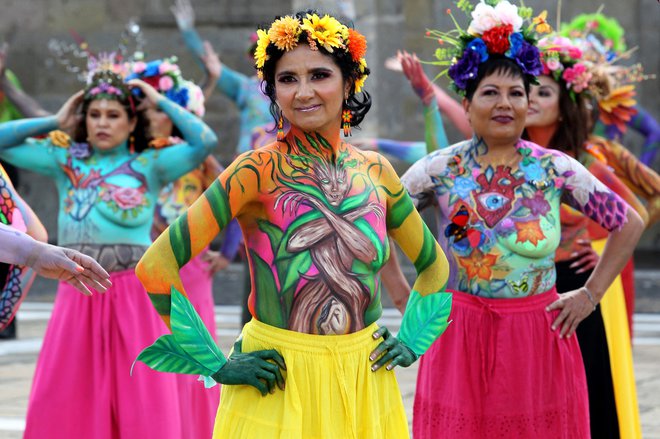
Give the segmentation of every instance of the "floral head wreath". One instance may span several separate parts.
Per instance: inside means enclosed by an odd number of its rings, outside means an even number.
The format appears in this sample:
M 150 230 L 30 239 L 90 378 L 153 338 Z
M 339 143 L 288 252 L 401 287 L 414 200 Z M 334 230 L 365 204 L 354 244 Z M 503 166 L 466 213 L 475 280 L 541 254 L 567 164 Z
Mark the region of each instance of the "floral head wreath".
M 263 66 L 269 58 L 268 51 L 273 47 L 280 51 L 286 52 L 294 49 L 298 45 L 302 32 L 306 33 L 308 44 L 313 51 L 321 48 L 330 53 L 336 50 L 350 54 L 356 74 L 355 93 L 361 92 L 368 74 L 367 64 L 364 57 L 366 53 L 367 44 L 366 39 L 361 33 L 342 24 L 334 17 L 327 15 L 321 17 L 315 13 L 309 13 L 303 18 L 299 19 L 293 16 L 285 16 L 277 19 L 273 22 L 268 30 L 261 29 L 257 31 L 258 40 L 254 56 L 258 77 L 263 78 Z
M 541 58 L 543 66 L 543 74 L 553 77 L 558 82 L 563 81 L 573 100 L 581 93 L 590 91 L 590 87 L 593 76 L 590 63 L 581 61 L 583 54 L 581 49 L 572 43 L 570 39 L 558 36 L 550 36 L 540 40 L 538 46 L 541 51 Z
M 176 63 L 177 57 L 171 57 L 169 58 L 161 59 L 145 62 L 141 60 L 130 62 L 125 65 L 126 76 L 125 81 L 136 79 L 141 79 L 154 87 L 163 95 L 199 117 L 203 117 L 205 110 L 203 93 L 199 86 L 190 81 L 183 78 L 180 68 Z M 139 90 L 134 89 L 134 92 L 139 93 Z
M 521 68 L 523 73 L 534 84 L 537 77 L 542 71 L 538 48 L 536 46 L 536 33 L 546 33 L 552 30 L 545 20 L 547 15 L 546 11 L 535 17 L 527 27 L 523 27 L 523 23 L 530 20 L 532 13 L 531 8 L 515 6 L 506 0 L 481 0 L 475 7 L 467 0 L 458 0 L 457 7 L 472 18 L 467 30 L 462 30 L 449 8 L 448 12 L 457 28 L 447 32 L 428 30 L 426 36 L 437 40 L 441 46 L 436 51 L 435 56 L 437 60 L 430 63 L 436 65 L 449 66 L 437 76 L 447 74 L 452 80 L 450 86 L 458 93 L 464 96 L 471 81 L 477 77 L 479 66 L 493 55 L 503 56 L 514 60 Z
M 118 100 L 125 100 L 129 99 L 130 93 L 128 87 L 123 81 L 124 71 L 122 64 L 118 62 L 116 53 L 102 53 L 97 57 L 90 55 L 87 70 L 87 84 L 84 95 L 85 100 L 105 99 Z
M 654 77 L 654 75 L 645 75 L 641 63 L 625 66 L 616 63 L 621 60 L 629 58 L 631 54 L 636 48 L 627 51 L 624 36 L 624 30 L 616 19 L 598 12 L 591 14 L 580 14 L 569 23 L 561 26 L 561 34 L 570 38 L 573 43 L 581 49 L 583 62 L 590 65 L 592 75 L 590 87 L 591 94 L 598 103 L 600 120 L 607 126 L 622 134 L 626 131 L 626 125 L 637 112 L 635 108 L 635 83 Z

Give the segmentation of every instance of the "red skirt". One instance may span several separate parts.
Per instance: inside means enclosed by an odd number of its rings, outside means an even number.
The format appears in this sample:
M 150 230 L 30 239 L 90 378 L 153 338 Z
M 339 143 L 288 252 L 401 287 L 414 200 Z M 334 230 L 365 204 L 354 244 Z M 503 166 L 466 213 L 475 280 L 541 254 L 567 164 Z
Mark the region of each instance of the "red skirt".
M 421 358 L 413 414 L 413 435 L 415 439 L 434 438 L 535 438 L 572 439 L 589 438 L 589 418 L 587 388 L 583 364 L 577 337 L 559 338 L 559 330 L 551 331 L 551 324 L 560 311 L 546 312 L 545 307 L 560 297 L 554 288 L 544 293 L 526 298 L 508 299 L 486 299 L 453 290 L 452 322 L 446 331 Z

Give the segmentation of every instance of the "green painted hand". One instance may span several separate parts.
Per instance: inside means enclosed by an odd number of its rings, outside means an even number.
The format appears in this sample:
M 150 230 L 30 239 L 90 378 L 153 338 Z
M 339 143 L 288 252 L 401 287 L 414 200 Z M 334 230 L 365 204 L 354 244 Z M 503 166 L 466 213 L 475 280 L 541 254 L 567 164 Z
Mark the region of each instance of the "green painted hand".
M 383 338 L 384 341 L 371 353 L 369 357 L 370 361 L 375 361 L 371 368 L 373 372 L 379 369 L 387 363 L 386 370 L 392 370 L 395 366 L 409 367 L 419 356 L 402 341 L 392 335 L 386 327 L 380 327 L 373 335 L 374 339 Z
M 286 370 L 284 359 L 276 350 L 264 350 L 247 353 L 242 353 L 242 340 L 238 339 L 234 345 L 233 352 L 226 362 L 212 377 L 215 381 L 225 385 L 251 385 L 261 392 L 264 397 L 268 392 L 273 393 L 275 390 L 275 385 L 284 391 L 285 383 L 280 369 Z

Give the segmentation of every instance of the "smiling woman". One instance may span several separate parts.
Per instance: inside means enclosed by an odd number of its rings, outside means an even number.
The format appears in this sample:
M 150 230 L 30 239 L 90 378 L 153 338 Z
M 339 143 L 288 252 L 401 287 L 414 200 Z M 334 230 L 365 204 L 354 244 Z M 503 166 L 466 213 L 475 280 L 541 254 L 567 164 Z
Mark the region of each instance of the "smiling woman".
M 150 232 L 157 197 L 162 187 L 198 166 L 215 146 L 216 136 L 201 120 L 159 94 L 149 84 L 136 80 L 127 85 L 117 73 L 121 66 L 101 62 L 97 65 L 105 67 L 91 73 L 86 88 L 73 95 L 54 116 L 9 122 L 0 126 L 0 157 L 13 164 L 54 178 L 59 196 L 58 243 L 93 257 L 109 272 L 112 285 L 105 294 L 85 298 L 66 282 L 60 282 L 54 309 L 39 357 L 29 403 L 25 434 L 26 438 L 61 437 L 112 438 L 116 437 L 169 438 L 191 437 L 183 427 L 181 419 L 194 417 L 194 411 L 190 406 L 180 407 L 180 402 L 189 400 L 178 387 L 176 377 L 156 374 L 145 367 L 136 370 L 132 379 L 127 372 L 140 349 L 163 330 L 163 324 L 154 313 L 133 270 L 150 241 Z M 148 148 L 148 124 L 129 87 L 140 89 L 147 99 L 164 111 L 181 130 L 185 143 L 160 151 Z M 154 423 L 153 418 L 167 419 L 168 423 Z M 71 137 L 62 131 L 75 133 Z
M 443 292 L 448 273 L 445 256 L 420 217 L 390 164 L 377 153 L 360 151 L 342 140 L 339 133 L 359 124 L 371 106 L 370 96 L 361 90 L 369 71 L 364 60 L 366 41 L 362 35 L 331 17 L 309 11 L 276 19 L 268 30 L 260 30 L 255 59 L 264 90 L 271 100 L 271 110 L 280 127 L 276 142 L 239 156 L 195 204 L 152 244 L 136 269 L 155 306 L 173 330 L 144 351 L 138 358 L 158 370 L 206 375 L 208 383 L 224 383 L 214 434 L 217 438 L 308 437 L 357 438 L 408 437 L 408 428 L 393 368 L 410 366 L 446 328 L 452 296 Z M 182 289 L 179 270 L 224 227 L 236 216 L 244 233 L 253 288 L 247 303 L 253 318 L 245 327 L 228 360 L 213 345 L 185 331 L 185 301 L 173 289 Z M 389 234 L 415 264 L 418 276 L 397 338 L 375 324 L 382 311 L 378 273 L 389 256 Z M 285 134 L 283 119 L 287 118 L 290 128 Z M 168 361 L 177 357 L 186 361 Z

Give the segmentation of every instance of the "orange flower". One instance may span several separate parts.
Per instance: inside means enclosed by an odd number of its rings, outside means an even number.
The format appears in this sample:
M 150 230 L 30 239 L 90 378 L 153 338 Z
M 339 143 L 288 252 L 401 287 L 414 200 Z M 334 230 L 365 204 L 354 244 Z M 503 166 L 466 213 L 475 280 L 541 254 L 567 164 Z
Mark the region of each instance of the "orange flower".
M 275 21 L 272 25 L 268 32 L 268 35 L 270 39 L 279 50 L 286 51 L 292 50 L 297 45 L 300 33 L 301 33 L 300 24 L 296 18 L 289 16 L 285 16 Z
M 531 220 L 533 221 L 521 222 L 516 222 L 515 225 L 517 232 L 517 237 L 516 242 L 530 242 L 534 245 L 537 245 L 539 241 L 546 239 L 544 234 L 539 225 L 539 220 Z
M 63 148 L 69 148 L 71 140 L 68 134 L 63 131 L 59 130 L 54 130 L 49 133 L 48 136 L 52 144 L 55 146 Z
M 478 250 L 475 249 L 468 258 L 459 257 L 459 263 L 467 272 L 467 277 L 472 278 L 477 277 L 484 280 L 491 280 L 492 274 L 491 267 L 497 262 L 498 256 L 491 254 L 484 254 Z
M 351 55 L 353 61 L 358 62 L 365 56 L 367 47 L 367 43 L 366 39 L 362 34 L 357 31 L 353 29 L 348 29 L 349 36 L 348 45 L 348 50 Z

